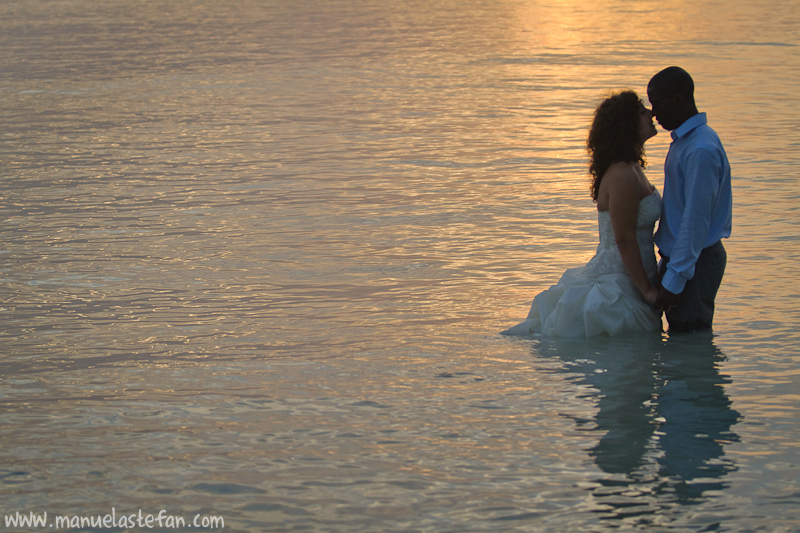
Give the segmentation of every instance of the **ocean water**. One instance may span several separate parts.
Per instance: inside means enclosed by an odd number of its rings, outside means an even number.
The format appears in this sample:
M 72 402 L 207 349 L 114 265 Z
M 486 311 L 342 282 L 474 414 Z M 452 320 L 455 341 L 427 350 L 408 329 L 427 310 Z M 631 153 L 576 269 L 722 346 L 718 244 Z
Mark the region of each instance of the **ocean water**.
M 181 1 L 5 0 L 0 5 L 0 473 L 2 517 L 48 513 L 48 526 L 16 530 L 56 529 L 55 516 L 67 517 L 72 531 L 183 531 L 221 517 L 227 531 L 423 532 L 512 531 L 800 531 L 799 411 L 800 403 L 799 181 L 800 6 L 794 1 L 476 0 L 281 0 Z M 631 87 L 643 94 L 651 74 L 676 63 L 695 75 L 698 105 L 721 136 L 733 166 L 735 219 L 713 335 L 649 335 L 571 340 L 502 337 L 498 332 L 524 318 L 534 295 L 592 256 L 597 241 L 596 216 L 588 191 L 584 142 L 593 109 L 606 91 Z M 663 131 L 648 144 L 649 177 L 660 190 L 669 135 Z M 174 522 L 128 523 L 119 516 L 157 515 L 163 510 Z M 78 519 L 114 515 L 111 528 Z

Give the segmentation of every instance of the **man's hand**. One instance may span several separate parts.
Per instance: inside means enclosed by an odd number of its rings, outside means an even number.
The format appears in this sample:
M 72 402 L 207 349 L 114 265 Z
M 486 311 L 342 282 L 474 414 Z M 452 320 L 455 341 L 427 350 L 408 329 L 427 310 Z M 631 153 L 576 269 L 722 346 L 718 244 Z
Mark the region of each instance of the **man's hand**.
M 659 287 L 658 296 L 655 303 L 656 310 L 660 312 L 669 312 L 680 304 L 681 300 L 681 295 L 670 292 L 662 286 L 663 287 Z

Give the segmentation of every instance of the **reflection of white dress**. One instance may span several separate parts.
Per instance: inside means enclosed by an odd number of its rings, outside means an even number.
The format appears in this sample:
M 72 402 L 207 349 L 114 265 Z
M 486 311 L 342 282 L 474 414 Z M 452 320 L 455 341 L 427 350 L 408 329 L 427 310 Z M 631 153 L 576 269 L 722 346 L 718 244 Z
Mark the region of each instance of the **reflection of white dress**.
M 600 239 L 596 254 L 585 266 L 567 270 L 557 284 L 536 296 L 526 320 L 502 333 L 512 335 L 526 335 L 537 333 L 553 336 L 569 337 L 592 336 L 605 333 L 612 335 L 629 332 L 644 331 L 658 331 L 661 327 L 660 316 L 642 298 L 626 271 L 616 244 L 609 212 L 598 212 L 599 235 Z M 653 228 L 661 213 L 661 198 L 657 191 L 640 201 L 637 223 L 637 240 L 645 269 L 651 281 L 655 281 L 657 272 L 653 240 Z

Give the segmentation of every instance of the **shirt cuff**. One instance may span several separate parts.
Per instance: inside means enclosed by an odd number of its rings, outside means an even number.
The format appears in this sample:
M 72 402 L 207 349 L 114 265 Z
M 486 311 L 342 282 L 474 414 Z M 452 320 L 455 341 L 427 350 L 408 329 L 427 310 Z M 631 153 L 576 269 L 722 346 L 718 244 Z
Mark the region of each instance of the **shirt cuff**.
M 668 268 L 661 281 L 661 285 L 666 289 L 671 292 L 675 294 L 679 294 L 683 292 L 685 285 L 687 280 L 675 274 Z

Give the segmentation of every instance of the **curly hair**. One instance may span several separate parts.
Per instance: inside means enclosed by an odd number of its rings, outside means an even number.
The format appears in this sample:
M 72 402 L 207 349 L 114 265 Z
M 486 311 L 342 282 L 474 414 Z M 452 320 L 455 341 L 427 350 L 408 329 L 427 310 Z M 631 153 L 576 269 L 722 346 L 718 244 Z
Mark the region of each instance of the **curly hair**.
M 592 178 L 590 188 L 592 200 L 597 201 L 602 177 L 611 165 L 618 162 L 638 163 L 644 167 L 646 163 L 643 144 L 639 135 L 640 114 L 644 107 L 643 102 L 634 91 L 626 90 L 611 95 L 603 100 L 596 110 L 587 141 L 587 148 L 590 157 L 589 172 Z

